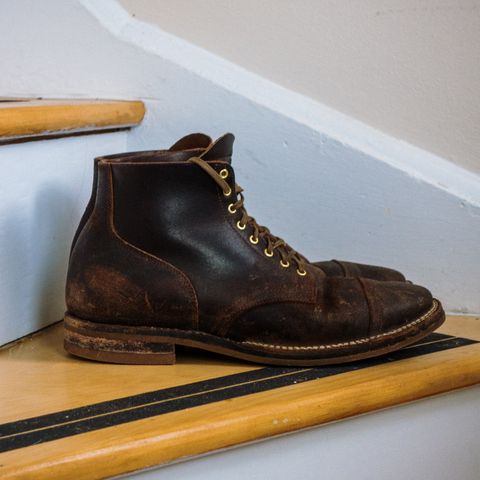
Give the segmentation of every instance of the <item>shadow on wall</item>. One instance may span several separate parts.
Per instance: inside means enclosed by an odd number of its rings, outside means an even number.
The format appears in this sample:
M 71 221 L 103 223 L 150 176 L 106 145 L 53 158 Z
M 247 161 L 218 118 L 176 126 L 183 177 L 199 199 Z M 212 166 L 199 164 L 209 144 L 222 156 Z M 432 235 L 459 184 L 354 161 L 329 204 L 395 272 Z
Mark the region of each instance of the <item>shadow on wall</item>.
M 38 285 L 35 297 L 39 321 L 44 323 L 51 323 L 62 318 L 65 310 L 64 296 L 65 281 L 71 240 L 73 235 L 72 228 L 72 216 L 75 209 L 73 200 L 67 189 L 61 189 L 54 185 L 50 186 L 46 185 L 44 190 L 39 191 L 35 199 L 34 219 L 31 223 L 31 237 L 35 239 L 35 232 L 39 232 L 39 254 L 36 260 L 36 277 L 44 279 Z
M 18 209 L 10 209 L 10 214 L 0 217 L 0 250 L 2 254 L 0 258 L 0 270 L 9 274 L 0 279 L 3 289 L 2 309 L 7 323 L 0 324 L 0 330 L 9 330 L 8 322 L 24 322 L 29 332 L 36 330 L 61 319 L 64 312 L 64 288 L 69 251 L 72 234 L 72 216 L 74 212 L 74 202 L 68 190 L 59 188 L 57 184 L 46 184 L 42 186 L 29 204 Z

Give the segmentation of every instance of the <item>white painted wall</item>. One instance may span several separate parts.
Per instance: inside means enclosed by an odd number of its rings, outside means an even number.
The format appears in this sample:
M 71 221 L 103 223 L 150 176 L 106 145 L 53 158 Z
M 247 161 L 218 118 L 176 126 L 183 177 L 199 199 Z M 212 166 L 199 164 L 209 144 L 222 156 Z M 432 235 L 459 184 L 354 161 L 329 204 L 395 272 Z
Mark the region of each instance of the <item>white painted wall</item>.
M 0 345 L 15 339 L 61 319 L 65 310 L 64 291 L 69 249 L 74 232 L 91 192 L 93 157 L 114 151 L 121 151 L 126 149 L 126 132 L 118 132 L 113 134 L 91 135 L 0 146 L 0 169 L 1 173 L 0 207 Z
M 134 19 L 113 0 L 14 0 L 3 2 L 0 19 L 2 71 L 0 89 L 3 95 L 37 95 L 83 97 L 142 98 L 147 102 L 147 115 L 143 125 L 128 136 L 125 150 L 159 148 L 192 131 L 205 131 L 215 136 L 230 130 L 238 136 L 235 160 L 239 183 L 246 189 L 248 209 L 255 217 L 312 259 L 339 258 L 389 265 L 401 269 L 413 280 L 429 287 L 450 311 L 480 312 L 480 186 L 479 177 L 433 154 L 398 140 L 297 93 L 288 90 L 149 25 Z M 8 182 L 19 181 L 9 174 Z M 108 147 L 112 153 L 119 148 Z
M 203 480 L 288 480 L 300 478 L 304 480 L 478 480 L 480 476 L 480 400 L 480 386 L 362 416 L 291 434 L 233 449 L 124 477 L 139 480 L 168 480 L 172 478 Z
M 201 0 L 121 0 L 121 4 L 136 18 L 158 25 L 162 29 L 187 40 L 293 91 L 301 93 L 387 133 L 416 145 L 474 171 L 480 172 L 480 34 L 480 1 L 476 0 L 302 0 Z

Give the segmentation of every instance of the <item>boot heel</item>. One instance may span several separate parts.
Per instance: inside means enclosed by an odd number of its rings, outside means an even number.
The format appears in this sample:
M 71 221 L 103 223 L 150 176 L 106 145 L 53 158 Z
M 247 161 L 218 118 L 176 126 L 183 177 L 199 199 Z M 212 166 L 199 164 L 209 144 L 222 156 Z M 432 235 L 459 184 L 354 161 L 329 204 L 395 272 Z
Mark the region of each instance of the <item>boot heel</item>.
M 93 360 L 111 363 L 130 364 L 150 364 L 173 365 L 176 360 L 174 343 L 163 342 L 160 338 L 136 331 L 136 327 L 124 327 L 113 325 L 96 323 L 79 319 L 67 313 L 64 318 L 64 347 L 66 351 L 74 355 Z

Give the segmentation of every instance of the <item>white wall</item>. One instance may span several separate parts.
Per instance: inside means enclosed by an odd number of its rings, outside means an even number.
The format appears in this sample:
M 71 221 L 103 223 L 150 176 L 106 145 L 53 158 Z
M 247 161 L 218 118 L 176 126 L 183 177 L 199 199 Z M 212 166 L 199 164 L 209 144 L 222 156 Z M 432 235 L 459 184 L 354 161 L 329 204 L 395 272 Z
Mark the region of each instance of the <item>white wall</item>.
M 480 172 L 480 2 L 468 0 L 295 0 L 201 0 L 120 0 L 131 14 L 219 55 L 278 84 L 308 96 L 398 138 L 402 139 L 476 172 Z

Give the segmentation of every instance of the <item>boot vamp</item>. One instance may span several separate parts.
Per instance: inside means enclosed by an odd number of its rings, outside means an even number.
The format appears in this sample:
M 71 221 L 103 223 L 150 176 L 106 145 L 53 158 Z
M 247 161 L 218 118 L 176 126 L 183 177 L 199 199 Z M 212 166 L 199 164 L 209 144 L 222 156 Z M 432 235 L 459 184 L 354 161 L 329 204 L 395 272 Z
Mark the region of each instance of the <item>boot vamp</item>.
M 401 282 L 379 282 L 367 279 L 328 277 L 324 280 L 316 305 L 290 302 L 264 305 L 253 308 L 237 316 L 230 324 L 225 336 L 231 339 L 242 342 L 255 342 L 266 345 L 304 346 L 344 344 L 350 342 L 367 341 L 375 336 L 392 333 L 420 317 L 432 307 L 433 300 L 430 292 L 422 287 Z
M 351 277 L 360 277 L 383 281 L 395 281 L 402 282 L 406 281 L 405 276 L 400 272 L 390 268 L 379 266 L 336 260 L 316 262 L 312 263 L 318 267 L 328 276 Z

